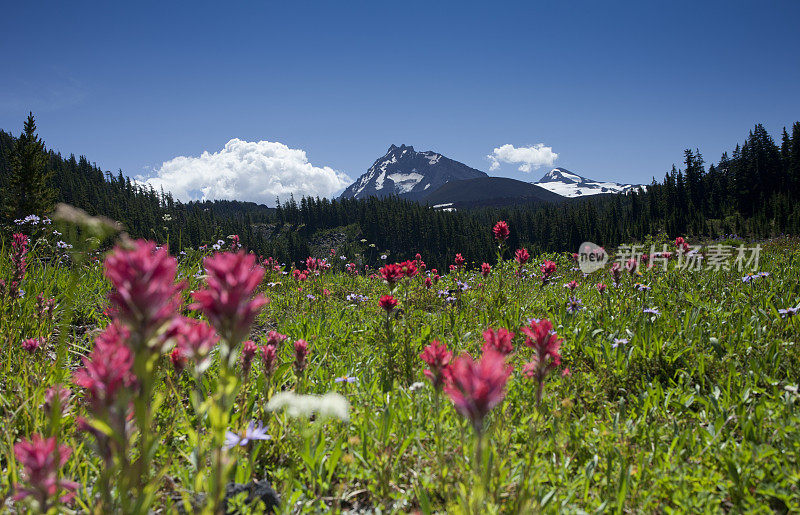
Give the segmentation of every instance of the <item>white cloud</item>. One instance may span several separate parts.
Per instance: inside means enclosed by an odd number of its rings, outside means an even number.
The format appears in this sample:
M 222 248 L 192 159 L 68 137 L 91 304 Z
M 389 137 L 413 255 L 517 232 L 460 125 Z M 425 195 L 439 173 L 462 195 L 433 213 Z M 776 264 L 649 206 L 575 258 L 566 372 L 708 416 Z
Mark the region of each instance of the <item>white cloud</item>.
M 274 204 L 276 197 L 286 201 L 292 193 L 297 198 L 304 196 L 330 197 L 353 182 L 347 175 L 326 166 L 320 167 L 310 164 L 304 150 L 290 148 L 282 143 L 265 141 L 254 142 L 232 139 L 217 153 L 204 152 L 198 157 L 179 156 L 163 163 L 154 176 L 141 180 L 157 189 L 163 188 L 181 201 L 222 199 L 248 201 L 270 205 Z
M 552 166 L 559 155 L 553 152 L 551 147 L 547 147 L 542 142 L 528 147 L 515 147 L 510 144 L 506 144 L 499 147 L 495 148 L 491 154 L 486 157 L 491 161 L 490 170 L 495 170 L 499 168 L 501 163 L 520 164 L 518 169 L 523 172 L 529 172 L 542 166 Z

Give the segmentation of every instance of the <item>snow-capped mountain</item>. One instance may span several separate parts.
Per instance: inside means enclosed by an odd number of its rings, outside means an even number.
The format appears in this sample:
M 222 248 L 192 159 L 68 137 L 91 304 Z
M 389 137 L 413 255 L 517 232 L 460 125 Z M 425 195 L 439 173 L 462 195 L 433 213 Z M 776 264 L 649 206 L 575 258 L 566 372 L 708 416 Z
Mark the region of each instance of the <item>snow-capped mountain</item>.
M 625 193 L 636 188 L 640 188 L 645 189 L 646 187 L 642 185 L 623 184 L 612 182 L 597 181 L 580 176 L 563 168 L 554 168 L 543 176 L 539 181 L 532 183 L 564 197 L 576 197 L 601 194 Z
M 413 200 L 420 200 L 426 195 L 433 192 L 446 183 L 457 180 L 487 177 L 486 173 L 469 167 L 432 151 L 416 152 L 412 146 L 403 145 L 399 146 L 392 144 L 386 154 L 380 158 L 358 179 L 342 193 L 342 198 L 364 198 L 372 196 L 385 196 L 396 195 Z

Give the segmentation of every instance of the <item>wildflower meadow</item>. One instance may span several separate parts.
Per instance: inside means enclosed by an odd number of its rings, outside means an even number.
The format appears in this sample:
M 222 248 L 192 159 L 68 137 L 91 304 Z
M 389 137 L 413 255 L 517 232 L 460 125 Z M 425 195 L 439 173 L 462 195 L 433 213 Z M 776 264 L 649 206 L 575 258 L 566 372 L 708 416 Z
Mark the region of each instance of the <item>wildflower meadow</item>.
M 506 245 L 515 228 L 503 221 L 484 229 L 498 250 L 492 262 L 472 262 L 468 253 L 456 253 L 447 271 L 429 268 L 420 254 L 383 260 L 374 268 L 365 267 L 362 256 L 313 256 L 295 266 L 249 252 L 234 235 L 197 248 L 173 248 L 169 243 L 128 239 L 115 225 L 62 207 L 53 219 L 25 225 L 3 246 L 0 258 L 0 504 L 5 511 L 24 513 L 259 513 L 354 512 L 379 513 L 684 512 L 796 512 L 800 510 L 800 351 L 800 239 L 783 237 L 760 241 L 758 269 L 685 267 L 680 258 L 705 242 L 660 237 L 644 242 L 670 248 L 660 256 L 640 256 L 584 273 L 572 253 L 540 254 Z M 58 237 L 59 245 L 45 245 L 42 231 Z

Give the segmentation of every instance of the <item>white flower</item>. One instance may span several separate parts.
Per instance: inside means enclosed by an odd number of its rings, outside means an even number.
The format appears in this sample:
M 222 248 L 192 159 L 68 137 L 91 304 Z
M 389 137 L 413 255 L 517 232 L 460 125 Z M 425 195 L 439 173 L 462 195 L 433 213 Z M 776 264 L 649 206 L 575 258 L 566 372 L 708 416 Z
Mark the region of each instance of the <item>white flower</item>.
M 287 414 L 291 417 L 308 417 L 313 414 L 317 414 L 321 417 L 334 417 L 344 421 L 349 420 L 349 404 L 345 397 L 335 392 L 330 392 L 322 396 L 312 395 L 299 395 L 292 392 L 279 392 L 272 397 L 268 402 L 267 409 L 271 411 L 279 410 L 285 408 Z
M 413 382 L 409 387 L 409 391 L 412 392 L 423 388 L 426 385 L 422 382 Z

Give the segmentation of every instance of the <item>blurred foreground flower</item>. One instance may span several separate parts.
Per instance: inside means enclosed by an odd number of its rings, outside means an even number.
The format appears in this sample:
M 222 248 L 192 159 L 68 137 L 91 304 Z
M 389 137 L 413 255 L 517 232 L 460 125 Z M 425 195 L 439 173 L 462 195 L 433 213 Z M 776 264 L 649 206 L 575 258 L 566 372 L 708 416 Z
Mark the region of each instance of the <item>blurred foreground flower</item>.
M 65 445 L 58 445 L 54 436 L 46 439 L 36 433 L 30 440 L 24 440 L 14 445 L 14 453 L 17 460 L 22 466 L 27 486 L 23 488 L 18 488 L 14 500 L 20 500 L 31 497 L 38 503 L 37 512 L 46 513 L 51 502 L 68 502 L 75 494 L 75 489 L 79 486 L 76 482 L 59 479 L 59 469 L 65 465 L 71 455 L 72 449 Z M 65 492 L 59 496 L 61 490 Z
M 290 417 L 302 417 L 307 418 L 313 415 L 317 415 L 324 418 L 333 417 L 345 421 L 349 420 L 349 404 L 345 397 L 335 392 L 330 392 L 322 396 L 312 395 L 299 395 L 289 391 L 276 393 L 269 401 L 266 408 L 271 411 L 276 411 L 284 408 Z
M 450 398 L 458 412 L 470 421 L 477 435 L 482 435 L 484 430 L 484 421 L 489 412 L 504 399 L 506 392 L 505 387 L 512 370 L 512 366 L 507 364 L 503 355 L 493 350 L 487 350 L 480 361 L 474 361 L 469 354 L 464 354 L 457 358 L 451 366 L 447 379 L 447 383 L 444 390 Z

